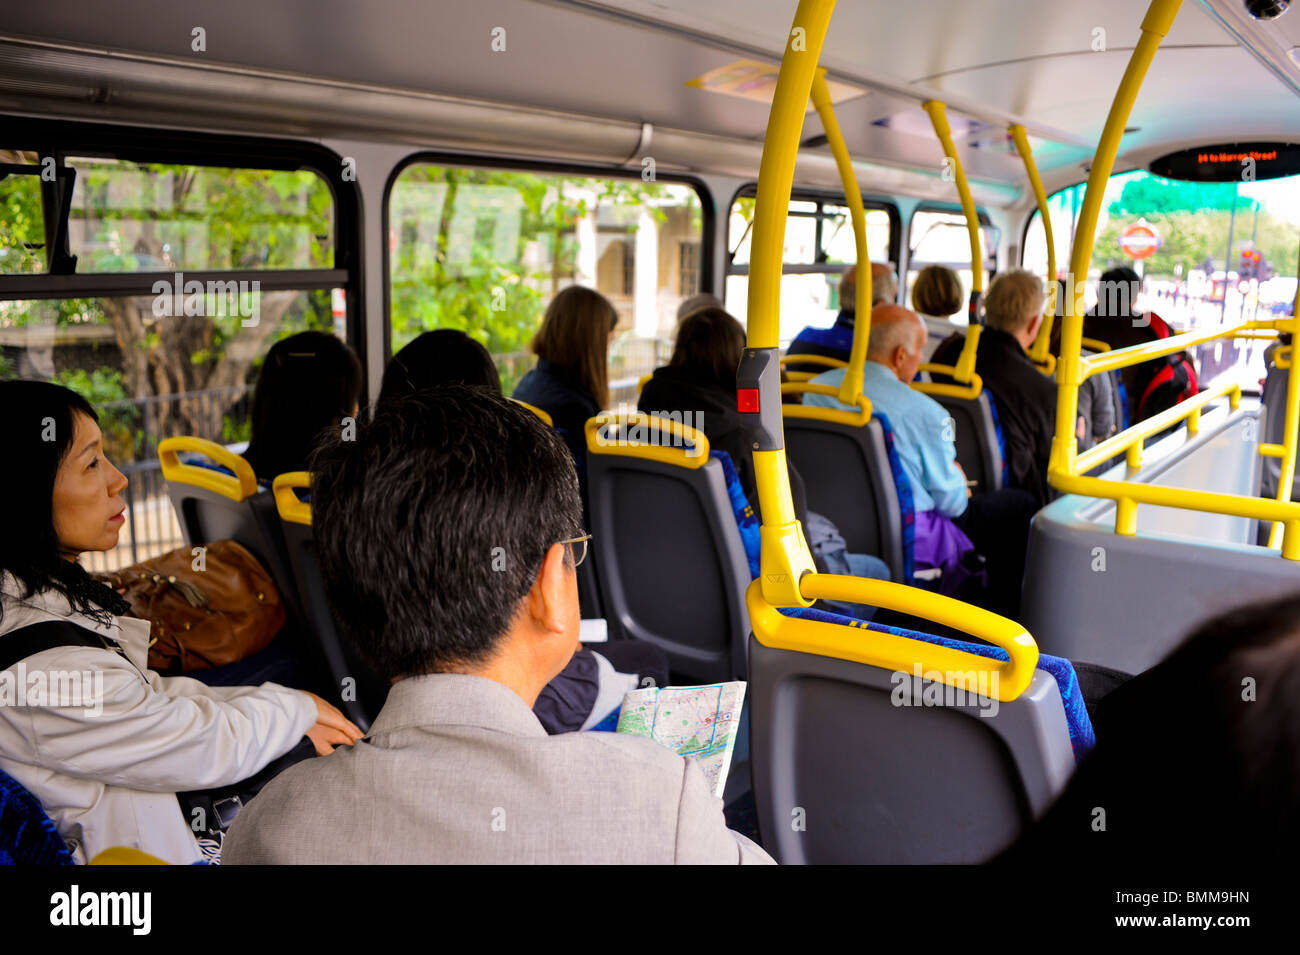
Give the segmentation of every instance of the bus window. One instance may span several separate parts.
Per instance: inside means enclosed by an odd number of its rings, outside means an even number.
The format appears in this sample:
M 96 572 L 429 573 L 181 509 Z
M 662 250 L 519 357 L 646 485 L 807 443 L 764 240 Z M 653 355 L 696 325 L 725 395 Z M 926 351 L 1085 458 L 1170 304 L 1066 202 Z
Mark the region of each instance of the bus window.
M 1156 313 L 1177 332 L 1243 320 L 1289 317 L 1297 291 L 1296 249 L 1300 244 L 1300 204 L 1294 200 L 1300 177 L 1230 183 L 1201 183 L 1167 179 L 1140 170 L 1112 176 L 1107 184 L 1085 294 L 1085 306 L 1090 309 L 1097 303 L 1097 283 L 1103 271 L 1122 266 L 1132 267 L 1144 281 L 1135 311 Z M 1208 343 L 1192 350 L 1201 387 L 1210 387 L 1228 376 L 1244 388 L 1256 392 L 1265 373 L 1264 351 L 1268 341 L 1241 339 Z M 1069 247 L 1084 188 L 1082 184 L 1057 192 L 1048 201 L 1062 278 L 1069 265 L 1058 250 Z M 1043 274 L 1046 269 L 1046 244 L 1040 215 L 1033 213 L 1024 238 L 1024 267 Z
M 968 300 L 972 286 L 971 258 L 966 216 L 961 212 L 920 209 L 913 214 L 909 235 L 910 250 L 909 267 L 905 282 L 903 303 L 910 308 L 912 288 L 921 269 L 930 264 L 944 265 L 957 273 L 962 285 L 964 300 Z M 985 251 L 985 289 L 991 276 L 997 269 L 997 249 L 999 241 L 999 230 L 991 224 L 981 212 L 979 233 L 981 246 Z M 967 325 L 968 313 L 964 309 L 950 318 L 955 325 Z
M 194 435 L 242 450 L 249 437 L 249 395 L 266 351 L 278 340 L 308 328 L 344 335 L 344 289 L 331 278 L 335 255 L 335 202 L 328 184 L 315 172 L 225 168 L 75 158 L 65 160 L 76 173 L 67 231 L 67 249 L 77 259 L 72 274 L 49 275 L 39 176 L 11 175 L 0 181 L 0 293 L 7 279 L 50 284 L 34 297 L 0 297 L 0 376 L 52 380 L 82 394 L 99 412 L 106 454 L 127 476 L 128 518 L 115 551 L 86 555 L 89 570 L 112 570 L 158 555 L 184 543 L 157 462 L 157 443 L 170 436 Z M 73 296 L 63 290 L 69 282 L 108 272 L 123 294 Z M 258 275 L 269 279 L 277 270 L 295 270 L 294 287 L 262 288 Z M 0 162 L 39 167 L 36 153 L 0 149 Z M 186 278 L 187 271 L 206 273 L 203 281 Z
M 850 212 L 845 204 L 824 199 L 795 197 L 790 203 L 784 239 L 779 339 L 783 348 L 806 326 L 830 327 L 839 309 L 838 292 L 839 275 L 856 260 L 856 249 Z M 744 323 L 747 315 L 748 271 L 755 199 L 743 193 L 732 204 L 728 228 L 729 256 L 725 300 L 729 311 Z M 886 262 L 892 258 L 893 223 L 897 213 L 884 203 L 865 203 L 868 251 L 873 261 Z
M 684 184 L 481 168 L 453 168 L 420 162 L 407 166 L 396 179 L 389 198 L 391 346 L 394 353 L 423 331 L 438 328 L 462 329 L 486 345 L 497 364 L 507 395 L 536 361 L 528 346 L 550 299 L 561 289 L 576 283 L 595 288 L 613 303 L 620 317 L 610 355 L 610 391 L 613 404 L 635 403 L 637 381 L 670 358 L 678 303 L 701 290 L 703 226 L 702 205 L 693 187 Z

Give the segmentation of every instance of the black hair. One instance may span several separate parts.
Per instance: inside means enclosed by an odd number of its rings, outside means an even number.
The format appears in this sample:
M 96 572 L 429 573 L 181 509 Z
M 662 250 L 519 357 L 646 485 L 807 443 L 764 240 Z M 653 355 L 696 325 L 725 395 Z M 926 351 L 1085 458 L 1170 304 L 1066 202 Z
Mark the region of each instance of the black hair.
M 270 479 L 282 473 L 305 470 L 312 446 L 321 433 L 352 413 L 361 396 L 362 372 L 358 358 L 347 344 L 332 334 L 309 330 L 278 341 L 267 353 L 253 395 L 251 415 L 251 440 L 244 455 L 259 478 Z
M 1098 743 L 1060 800 L 1012 858 L 1018 861 L 1078 852 L 1080 861 L 1138 862 L 1145 857 L 1196 864 L 1209 861 L 1241 863 L 1269 857 L 1289 861 L 1300 846 L 1300 596 L 1293 595 L 1231 610 L 1203 624 L 1167 659 L 1103 698 L 1094 721 Z M 1094 829 L 1097 808 L 1105 810 L 1105 832 Z
M 1094 312 L 1098 317 L 1128 318 L 1133 315 L 1133 305 L 1141 288 L 1142 279 L 1132 267 L 1121 266 L 1105 271 L 1100 277 L 1097 289 L 1097 302 Z
M 77 414 L 98 422 L 97 412 L 81 395 L 55 383 L 26 380 L 0 381 L 0 444 L 10 458 L 10 465 L 0 469 L 0 498 L 10 504 L 6 528 L 0 536 L 0 569 L 14 576 L 22 591 L 8 595 L 25 600 L 42 591 L 53 590 L 63 594 L 75 611 L 111 625 L 111 615 L 126 613 L 127 603 L 109 587 L 95 582 L 77 562 L 66 559 L 60 549 L 54 524 L 53 497 L 56 474 L 75 442 Z
M 461 330 L 439 329 L 422 333 L 394 355 L 385 369 L 378 401 L 383 401 L 450 384 L 462 384 L 489 388 L 497 393 L 502 391 L 499 374 L 487 348 Z
M 489 658 L 518 611 L 553 543 L 580 535 L 582 507 L 573 462 L 561 438 L 524 407 L 484 388 L 453 385 L 376 404 L 374 417 L 348 442 L 336 433 L 325 438 L 312 461 L 313 526 L 327 593 L 347 636 L 377 673 L 388 679 L 475 665 Z
M 677 330 L 674 351 L 669 363 L 672 367 L 679 367 L 732 391 L 736 389 L 736 374 L 746 343 L 745 331 L 738 321 L 723 309 L 711 308 L 690 315 L 681 322 Z

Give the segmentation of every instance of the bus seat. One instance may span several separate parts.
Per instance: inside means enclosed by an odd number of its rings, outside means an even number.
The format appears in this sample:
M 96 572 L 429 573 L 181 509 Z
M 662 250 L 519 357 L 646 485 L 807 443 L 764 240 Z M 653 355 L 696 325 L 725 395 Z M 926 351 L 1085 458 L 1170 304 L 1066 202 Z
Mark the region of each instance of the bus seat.
M 836 525 L 850 552 L 879 556 L 889 566 L 894 582 L 911 583 L 913 574 L 912 547 L 915 525 L 910 486 L 893 446 L 893 435 L 885 416 L 877 413 L 863 427 L 813 418 L 785 416 L 784 421 L 786 452 L 805 480 L 808 509 L 825 515 Z
M 13 777 L 0 770 L 0 865 L 72 865 L 73 861 L 66 845 L 37 799 Z
M 234 540 L 249 550 L 275 581 L 292 620 L 301 620 L 302 611 L 271 494 L 258 493 L 258 480 L 244 458 L 213 442 L 193 437 L 183 436 L 166 439 L 159 444 L 158 453 L 167 491 L 187 546 L 194 547 L 220 540 Z
M 1006 484 L 1005 442 L 995 404 L 987 390 L 982 392 L 974 399 L 943 395 L 931 395 L 953 418 L 957 460 L 964 471 L 968 480 L 977 482 L 973 490 L 980 491 L 1000 490 Z
M 604 618 L 596 563 L 595 559 L 587 559 L 578 567 L 577 578 L 581 619 Z M 516 403 L 537 414 L 541 420 L 559 434 L 569 448 L 570 454 L 579 477 L 580 491 L 583 495 L 584 522 L 590 523 L 589 493 L 586 472 L 586 457 L 577 446 L 570 441 L 566 429 L 554 427 L 550 416 L 545 412 L 527 403 L 512 398 Z M 593 557 L 598 542 L 594 539 L 587 543 Z
M 1076 762 L 1092 745 L 1092 729 L 1069 662 L 1042 657 L 1028 688 L 1016 700 L 996 704 L 972 695 L 963 699 L 944 686 L 947 703 L 900 705 L 898 701 L 915 697 L 916 678 L 844 659 L 768 647 L 750 636 L 751 766 L 763 845 L 781 864 L 941 864 L 986 862 L 1014 841 L 1046 810 L 1067 784 Z M 870 631 L 888 632 L 992 657 L 1005 654 L 999 649 L 856 621 L 812 609 L 786 609 L 788 615 L 846 624 Z
M 303 609 L 306 632 L 329 677 L 329 693 L 326 698 L 340 709 L 358 727 L 366 732 L 386 699 L 388 686 L 356 653 L 342 637 L 327 597 L 314 542 L 310 502 L 300 499 L 297 492 L 310 488 L 310 475 L 306 472 L 292 472 L 278 476 L 274 481 L 272 497 L 277 508 L 283 538 L 286 544 L 298 592 L 297 598 Z
M 654 419 L 658 416 L 632 416 L 599 416 L 588 423 L 588 471 L 593 542 L 603 605 L 612 637 L 631 637 L 655 643 L 666 651 L 674 678 L 706 683 L 744 677 L 748 619 L 743 593 L 753 577 L 732 511 L 721 463 L 709 454 L 687 454 L 684 449 L 597 442 L 598 422 L 619 417 Z M 657 459 L 641 452 L 662 452 Z

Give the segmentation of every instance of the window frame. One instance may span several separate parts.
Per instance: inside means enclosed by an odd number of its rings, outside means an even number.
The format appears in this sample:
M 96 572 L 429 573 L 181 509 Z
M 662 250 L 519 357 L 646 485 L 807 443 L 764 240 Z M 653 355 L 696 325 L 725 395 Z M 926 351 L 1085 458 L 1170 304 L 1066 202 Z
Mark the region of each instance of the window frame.
M 381 211 L 382 235 L 389 236 L 391 228 L 390 210 L 392 190 L 402 174 L 411 166 L 421 164 L 468 169 L 495 169 L 529 173 L 634 180 L 640 178 L 640 171 L 624 166 L 555 161 L 516 159 L 491 155 L 425 150 L 409 154 L 396 164 L 390 172 L 383 190 Z M 702 213 L 701 256 L 703 262 L 711 262 L 717 215 L 711 192 L 704 180 L 692 175 L 675 173 L 656 174 L 653 182 L 687 185 L 695 192 Z M 391 314 L 392 278 L 391 267 L 392 249 L 386 240 L 382 250 L 383 312 L 382 337 L 385 362 L 392 358 L 392 327 Z M 713 276 L 710 269 L 705 268 L 700 271 L 700 291 L 713 292 Z
M 817 213 L 786 212 L 788 216 L 817 217 L 815 242 L 818 256 L 823 254 L 821 228 L 825 216 L 820 207 L 826 203 L 846 207 L 848 202 L 842 191 L 814 188 L 802 188 L 795 186 L 791 191 L 789 202 L 809 201 L 818 203 L 819 209 Z M 864 211 L 881 210 L 889 215 L 890 233 L 888 248 L 889 263 L 897 270 L 902 246 L 902 217 L 893 198 L 875 194 L 862 195 Z M 808 264 L 782 263 L 782 274 L 838 274 L 853 263 L 831 263 L 824 261 Z M 734 192 L 726 207 L 728 222 L 733 207 L 740 198 L 756 198 L 758 190 L 756 181 L 742 185 Z M 749 264 L 736 265 L 732 260 L 729 233 L 727 237 L 728 255 L 723 281 L 733 275 L 749 275 Z
M 960 203 L 923 202 L 919 204 L 912 210 L 908 224 L 908 272 L 920 270 L 916 266 L 923 267 L 927 265 L 936 264 L 947 266 L 958 265 L 969 268 L 971 264 L 968 259 L 960 262 L 935 262 L 914 259 L 911 241 L 915 218 L 918 213 L 929 212 L 950 213 L 964 216 L 965 212 Z M 993 268 L 989 267 L 987 258 L 981 265 L 988 274 L 997 274 L 1001 265 L 1000 260 L 1001 229 L 995 225 L 985 207 L 976 206 L 977 220 L 980 226 L 987 230 L 998 229 L 999 233 L 993 247 Z M 900 276 L 900 283 L 905 284 L 906 276 Z
M 112 158 L 131 162 L 278 171 L 311 171 L 320 176 L 331 192 L 333 212 L 333 268 L 321 269 L 217 270 L 183 271 L 186 278 L 201 281 L 257 281 L 263 291 L 308 291 L 343 288 L 347 299 L 346 340 L 359 357 L 363 370 L 367 367 L 363 269 L 364 253 L 359 190 L 356 182 L 342 180 L 343 157 L 319 143 L 63 120 L 40 119 L 0 114 L 4 122 L 3 148 L 36 152 L 41 157 L 52 156 L 60 168 L 68 156 Z M 0 301 L 152 296 L 155 281 L 173 281 L 177 270 L 138 272 L 0 275 Z

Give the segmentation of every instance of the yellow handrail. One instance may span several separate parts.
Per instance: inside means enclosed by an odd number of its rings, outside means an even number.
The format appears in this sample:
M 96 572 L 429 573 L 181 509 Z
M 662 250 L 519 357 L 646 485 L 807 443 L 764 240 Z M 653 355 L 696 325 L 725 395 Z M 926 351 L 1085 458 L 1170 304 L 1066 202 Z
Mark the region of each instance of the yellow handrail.
M 849 363 L 841 359 L 831 356 L 816 354 L 788 354 L 780 357 L 779 362 L 782 366 L 790 364 L 808 364 L 821 365 L 830 368 L 839 368 L 848 367 Z
M 1167 427 L 1187 419 L 1190 432 L 1195 433 L 1203 406 L 1227 394 L 1234 409 L 1241 393 L 1235 385 L 1222 386 L 1192 398 L 1105 441 L 1080 456 L 1075 431 L 1079 385 L 1089 376 L 1178 352 L 1191 345 L 1260 330 L 1290 331 L 1300 325 L 1300 301 L 1291 320 L 1241 322 L 1209 331 L 1196 331 L 1087 357 L 1081 356 L 1084 295 L 1103 194 L 1113 168 L 1124 128 L 1142 82 L 1159 47 L 1180 9 L 1181 0 L 1153 0 L 1141 24 L 1141 34 L 1112 104 L 1092 164 L 1071 255 L 1070 274 L 1073 282 L 1065 301 L 1061 349 L 1057 367 L 1058 396 L 1055 433 L 1048 473 L 1049 483 L 1063 492 L 1116 500 L 1116 533 L 1135 534 L 1137 506 L 1146 504 L 1212 512 L 1274 522 L 1269 546 L 1277 547 L 1282 533 L 1281 554 L 1285 559 L 1300 560 L 1300 504 L 1289 501 L 1295 466 L 1300 404 L 1300 376 L 1294 366 L 1289 377 L 1281 476 L 1277 501 L 1248 496 L 1204 492 L 1088 477 L 1082 473 L 1123 450 L 1131 467 L 1141 463 L 1141 441 Z
M 860 189 L 848 150 L 843 140 L 832 106 L 823 70 L 819 69 L 815 74 L 811 89 L 812 100 L 820 118 L 839 173 L 850 212 L 854 233 L 859 290 L 856 294 L 856 303 L 866 303 L 866 308 L 855 308 L 855 331 L 847 370 L 840 386 L 840 400 L 846 404 L 852 403 L 855 397 L 862 393 L 864 385 L 864 366 L 868 347 L 873 296 L 871 269 L 866 235 L 865 214 Z
M 809 382 L 786 382 L 781 385 L 781 394 L 818 394 L 832 397 L 844 404 L 849 404 L 848 408 L 837 408 L 793 403 L 782 405 L 782 415 L 786 417 L 829 421 L 855 427 L 865 426 L 872 418 L 872 406 L 869 398 L 860 391 L 850 403 L 843 402 L 839 387 Z
M 757 412 L 764 446 L 753 454 L 762 517 L 760 575 L 746 593 L 754 637 L 767 646 L 788 646 L 883 666 L 922 666 L 950 686 L 965 686 L 972 673 L 988 676 L 999 700 L 1013 700 L 1029 684 L 1037 659 L 1037 646 L 1019 623 L 930 592 L 877 581 L 817 573 L 798 522 L 794 519 L 781 420 L 767 403 Z M 754 223 L 749 281 L 748 343 L 739 378 L 746 389 L 756 382 L 757 398 L 770 402 L 782 393 L 824 387 L 834 396 L 836 388 L 797 383 L 779 386 L 776 355 L 782 243 L 797 150 L 803 126 L 804 114 L 834 0 L 800 0 L 782 62 L 764 143 Z M 874 632 L 869 641 L 849 632 L 851 628 L 784 617 L 776 607 L 806 607 L 823 598 L 856 600 L 940 620 L 1005 648 L 1012 659 L 1004 664 L 963 652 Z M 781 405 L 784 414 L 799 413 L 801 406 Z M 864 395 L 856 410 L 866 410 Z M 755 396 L 742 395 L 742 404 Z
M 297 490 L 310 490 L 311 473 L 304 471 L 282 473 L 273 480 L 272 491 L 277 510 L 282 520 L 289 522 L 308 526 L 312 525 L 312 506 L 298 497 Z
M 929 395 L 938 395 L 970 400 L 978 398 L 982 391 L 982 379 L 978 374 L 972 373 L 967 384 L 952 384 L 936 382 L 924 382 L 914 381 L 909 384 L 913 390 Z M 940 373 L 956 379 L 955 367 L 943 365 L 927 364 L 921 366 L 921 370 Z
M 874 630 L 868 639 L 851 627 L 785 616 L 764 599 L 758 580 L 747 589 L 746 602 L 755 636 L 764 646 L 837 658 L 910 674 L 919 662 L 926 674 L 937 673 L 943 683 L 972 690 L 979 686 L 988 688 L 987 696 L 1006 702 L 1016 699 L 1029 685 L 1040 655 L 1036 644 L 1023 626 L 1009 619 L 949 597 L 887 581 L 838 575 L 818 574 L 808 576 L 803 589 L 812 598 L 860 603 L 923 617 L 979 637 L 1006 650 L 1009 658 L 1005 663 L 963 651 Z
M 1046 305 L 1037 337 L 1028 350 L 1029 357 L 1038 364 L 1047 366 L 1051 357 L 1049 350 L 1052 327 L 1054 322 L 1057 294 L 1057 272 L 1054 239 L 1047 196 L 1034 160 L 1025 129 L 1022 125 L 1015 124 L 1009 127 L 1009 132 L 1022 159 L 1037 205 L 1045 232 L 1048 264 Z M 1055 365 L 1053 360 L 1043 373 L 1051 375 Z
M 177 436 L 162 440 L 158 446 L 158 457 L 164 479 L 168 482 L 188 485 L 212 491 L 237 503 L 257 493 L 257 479 L 251 466 L 245 458 L 212 441 L 192 436 Z M 207 468 L 182 462 L 179 453 L 198 453 L 231 472 L 226 474 Z
M 588 419 L 584 427 L 587 449 L 593 454 L 633 457 L 694 469 L 701 467 L 709 460 L 710 443 L 704 432 L 667 416 L 642 413 L 606 412 Z M 616 438 L 607 438 L 604 431 L 611 426 L 627 430 Z M 652 433 L 662 436 L 666 434 L 673 441 L 669 445 L 653 439 Z M 642 430 L 645 440 L 634 440 L 638 428 Z
M 543 409 L 522 400 L 513 397 L 508 399 L 520 405 L 534 414 L 549 427 L 554 427 L 551 415 Z M 645 381 L 653 375 L 644 377 L 638 384 L 638 393 L 644 385 Z

